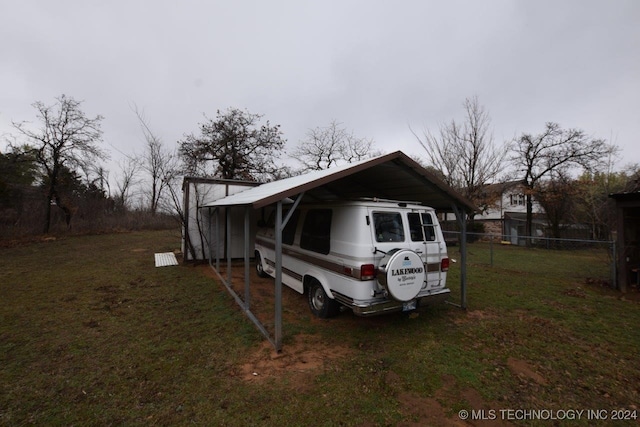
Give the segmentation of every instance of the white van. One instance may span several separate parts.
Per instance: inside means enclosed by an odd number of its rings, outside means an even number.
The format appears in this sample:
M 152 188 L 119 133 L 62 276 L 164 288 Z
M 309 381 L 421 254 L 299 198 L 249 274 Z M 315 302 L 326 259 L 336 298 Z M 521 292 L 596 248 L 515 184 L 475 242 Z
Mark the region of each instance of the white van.
M 324 318 L 336 315 L 342 306 L 351 308 L 355 314 L 365 316 L 397 311 L 411 311 L 421 305 L 444 301 L 451 292 L 445 285 L 449 262 L 446 245 L 434 209 L 408 202 L 371 200 L 334 202 L 316 205 L 301 205 L 294 211 L 283 232 L 282 239 L 282 282 L 298 292 L 308 294 L 309 307 L 316 316 Z M 269 220 L 260 224 L 255 243 L 256 268 L 259 275 L 275 277 L 274 214 Z

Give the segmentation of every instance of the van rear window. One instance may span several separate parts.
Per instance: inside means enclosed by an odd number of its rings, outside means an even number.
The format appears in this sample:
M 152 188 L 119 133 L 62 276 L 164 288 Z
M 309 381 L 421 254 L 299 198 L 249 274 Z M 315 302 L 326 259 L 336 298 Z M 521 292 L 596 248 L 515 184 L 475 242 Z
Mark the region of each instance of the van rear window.
M 409 213 L 408 216 L 410 232 L 412 241 L 435 241 L 435 232 L 433 224 L 433 220 L 430 214 L 426 213 L 418 214 L 420 213 Z
M 330 236 L 332 213 L 332 209 L 312 209 L 307 212 L 304 222 L 301 235 L 300 244 L 301 248 L 324 254 L 330 253 Z
M 381 242 L 402 242 L 405 240 L 404 233 L 404 229 L 401 214 L 396 212 L 373 212 L 373 219 L 376 237 L 376 241 Z

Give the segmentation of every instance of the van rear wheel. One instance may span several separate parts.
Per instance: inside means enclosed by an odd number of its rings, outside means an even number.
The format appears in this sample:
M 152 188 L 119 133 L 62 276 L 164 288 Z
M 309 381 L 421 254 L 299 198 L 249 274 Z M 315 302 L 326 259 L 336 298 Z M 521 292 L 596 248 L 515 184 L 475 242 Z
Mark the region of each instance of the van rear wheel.
M 312 313 L 316 316 L 322 318 L 329 318 L 337 315 L 340 310 L 340 304 L 336 301 L 328 296 L 322 286 L 317 280 L 313 280 L 310 284 L 308 290 L 308 302 Z

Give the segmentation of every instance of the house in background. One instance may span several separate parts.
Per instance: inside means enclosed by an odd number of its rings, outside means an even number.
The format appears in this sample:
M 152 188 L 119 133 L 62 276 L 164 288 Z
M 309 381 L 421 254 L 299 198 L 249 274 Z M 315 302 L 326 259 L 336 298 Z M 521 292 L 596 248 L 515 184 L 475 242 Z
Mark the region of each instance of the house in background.
M 525 187 L 522 181 L 510 181 L 502 183 L 490 184 L 485 187 L 484 199 L 486 207 L 484 212 L 475 216 L 474 220 L 485 224 L 485 233 L 497 235 L 502 235 L 502 239 L 516 245 L 525 243 L 521 236 L 526 236 L 526 204 Z M 533 212 L 532 235 L 542 237 L 546 226 L 546 221 L 543 208 L 533 199 Z

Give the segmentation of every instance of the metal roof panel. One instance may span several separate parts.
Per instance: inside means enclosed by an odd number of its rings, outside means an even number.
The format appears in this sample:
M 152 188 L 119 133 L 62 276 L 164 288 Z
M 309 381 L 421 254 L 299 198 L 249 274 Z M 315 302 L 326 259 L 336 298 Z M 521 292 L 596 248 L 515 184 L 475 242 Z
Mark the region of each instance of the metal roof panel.
M 314 171 L 301 175 L 263 184 L 215 201 L 202 207 L 220 207 L 240 205 L 250 205 L 254 208 L 259 208 L 305 192 L 305 198 L 315 201 L 372 197 L 419 202 L 437 209 L 450 211 L 454 204 L 472 212 L 476 208 L 466 199 L 433 174 L 400 151 L 324 170 Z

